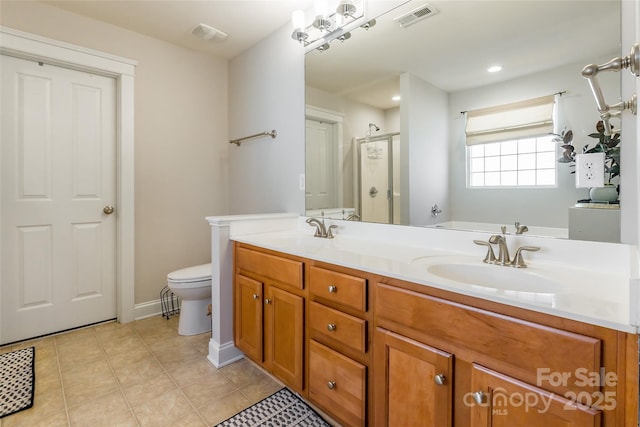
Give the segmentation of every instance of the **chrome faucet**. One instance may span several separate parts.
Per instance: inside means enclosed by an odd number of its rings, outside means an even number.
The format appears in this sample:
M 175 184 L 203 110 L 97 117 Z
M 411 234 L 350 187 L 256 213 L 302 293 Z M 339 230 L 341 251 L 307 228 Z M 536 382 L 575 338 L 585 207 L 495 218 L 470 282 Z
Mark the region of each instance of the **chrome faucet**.
M 522 246 L 516 250 L 513 260 L 510 259 L 505 233 L 506 227 L 502 226 L 503 235 L 492 235 L 487 242 L 479 240 L 474 240 L 473 243 L 480 245 L 487 246 L 487 253 L 483 261 L 483 262 L 505 266 L 510 266 L 516 268 L 526 268 L 527 266 L 523 259 L 522 252 L 525 251 L 531 251 L 531 252 L 540 250 L 540 247 L 532 246 Z M 497 244 L 499 250 L 497 258 L 494 253 L 492 246 L 492 244 Z
M 309 218 L 305 221 L 311 226 L 315 226 L 315 230 L 314 237 L 318 237 L 331 239 L 335 237 L 334 236 L 332 230 L 338 227 L 336 225 L 332 225 L 327 229 L 323 217 L 321 221 L 316 218 Z

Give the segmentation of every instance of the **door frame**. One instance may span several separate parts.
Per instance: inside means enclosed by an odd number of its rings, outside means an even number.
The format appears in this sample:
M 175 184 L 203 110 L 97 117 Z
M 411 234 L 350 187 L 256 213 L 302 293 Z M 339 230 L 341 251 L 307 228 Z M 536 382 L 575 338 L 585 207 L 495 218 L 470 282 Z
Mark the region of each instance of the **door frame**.
M 120 323 L 126 323 L 134 320 L 134 164 L 134 80 L 136 61 L 6 27 L 0 26 L 0 55 L 5 55 L 42 62 L 52 65 L 101 75 L 114 78 L 116 82 L 116 197 L 117 214 L 116 221 L 116 308 L 117 318 Z

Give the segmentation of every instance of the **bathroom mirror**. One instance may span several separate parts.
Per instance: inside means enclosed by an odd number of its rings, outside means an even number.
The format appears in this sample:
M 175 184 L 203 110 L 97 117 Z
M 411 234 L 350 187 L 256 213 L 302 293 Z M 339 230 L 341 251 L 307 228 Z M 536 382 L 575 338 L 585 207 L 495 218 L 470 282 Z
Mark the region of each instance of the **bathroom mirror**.
M 312 50 L 306 54 L 306 148 L 307 216 L 323 215 L 338 219 L 349 219 L 419 226 L 442 226 L 499 232 L 499 226 L 504 224 L 513 233 L 515 221 L 528 226 L 530 234 L 568 238 L 569 210 L 578 200 L 589 199 L 588 189 L 577 189 L 570 165 L 557 163 L 556 184 L 550 187 L 469 188 L 467 181 L 467 154 L 464 133 L 466 111 L 556 94 L 555 114 L 557 130 L 572 129 L 576 147 L 593 143 L 592 134 L 599 116 L 587 82 L 581 75 L 582 68 L 588 63 L 602 63 L 620 54 L 620 1 L 432 1 L 388 2 L 394 9 L 377 18 L 371 29 L 357 28 L 346 41 L 334 40 L 327 51 Z M 607 99 L 620 99 L 620 75 L 611 72 L 600 80 Z M 402 28 L 396 20 L 410 15 L 428 15 Z M 500 72 L 491 73 L 486 70 L 493 65 L 503 66 Z M 382 207 L 366 212 L 373 200 Z M 557 143 L 556 158 L 563 152 Z

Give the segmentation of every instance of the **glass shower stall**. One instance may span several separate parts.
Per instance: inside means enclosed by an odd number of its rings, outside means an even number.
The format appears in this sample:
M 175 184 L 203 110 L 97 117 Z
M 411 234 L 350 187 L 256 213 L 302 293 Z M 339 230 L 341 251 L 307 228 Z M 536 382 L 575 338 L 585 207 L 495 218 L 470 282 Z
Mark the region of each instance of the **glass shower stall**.
M 400 223 L 400 169 L 399 165 L 400 153 L 400 133 L 390 133 L 380 135 L 374 135 L 356 139 L 355 143 L 357 150 L 356 160 L 357 158 L 356 194 L 361 221 L 381 223 Z

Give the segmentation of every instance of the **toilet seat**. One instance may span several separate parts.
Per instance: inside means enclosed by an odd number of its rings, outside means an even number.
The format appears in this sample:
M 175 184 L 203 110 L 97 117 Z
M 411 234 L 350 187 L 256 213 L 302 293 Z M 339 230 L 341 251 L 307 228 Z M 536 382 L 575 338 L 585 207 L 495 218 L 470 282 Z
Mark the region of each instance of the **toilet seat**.
M 190 267 L 174 271 L 167 275 L 167 280 L 169 284 L 183 284 L 196 282 L 211 281 L 211 274 L 212 263 L 207 264 L 204 264 Z

